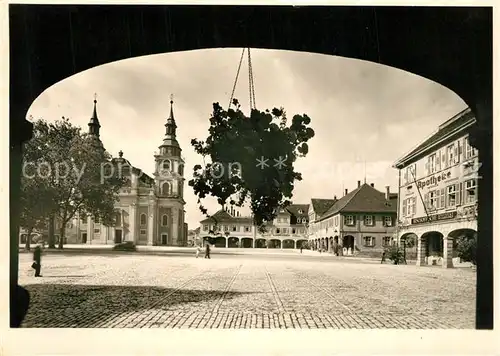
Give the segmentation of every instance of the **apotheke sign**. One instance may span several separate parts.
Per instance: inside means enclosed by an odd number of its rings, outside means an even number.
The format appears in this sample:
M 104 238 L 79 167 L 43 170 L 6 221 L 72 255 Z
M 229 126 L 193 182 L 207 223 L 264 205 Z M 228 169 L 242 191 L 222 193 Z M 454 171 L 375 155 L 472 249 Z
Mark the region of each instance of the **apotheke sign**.
M 455 218 L 457 216 L 457 212 L 453 210 L 453 212 L 444 213 L 440 214 L 432 215 L 424 217 L 414 218 L 411 220 L 411 224 L 415 225 L 416 224 L 420 224 L 430 222 L 446 220 Z
M 426 186 L 434 185 L 451 177 L 451 173 L 449 170 L 448 172 L 444 172 L 438 175 L 435 175 L 424 180 L 418 181 L 416 184 L 418 188 L 423 188 Z

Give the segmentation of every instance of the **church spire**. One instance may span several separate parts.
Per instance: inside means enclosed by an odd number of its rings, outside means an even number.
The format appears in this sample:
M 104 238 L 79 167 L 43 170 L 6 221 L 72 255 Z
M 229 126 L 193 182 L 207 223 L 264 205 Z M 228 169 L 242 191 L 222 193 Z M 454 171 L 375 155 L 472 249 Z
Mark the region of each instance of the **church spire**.
M 174 117 L 173 110 L 173 94 L 171 94 L 170 99 L 170 114 L 165 125 L 166 129 L 166 136 L 170 136 L 171 138 L 175 139 L 176 133 L 176 128 L 177 128 Z
M 100 127 L 101 127 L 98 119 L 96 106 L 97 102 L 97 94 L 94 94 L 94 104 L 93 113 L 89 123 L 88 122 L 89 130 L 89 134 L 94 136 L 99 137 L 99 131 Z
M 170 114 L 164 126 L 165 126 L 166 130 L 165 132 L 165 136 L 163 140 L 163 144 L 160 146 L 160 150 L 163 147 L 175 147 L 180 148 L 178 143 L 176 139 L 176 130 L 177 126 L 175 122 L 173 111 L 173 93 L 170 98 Z

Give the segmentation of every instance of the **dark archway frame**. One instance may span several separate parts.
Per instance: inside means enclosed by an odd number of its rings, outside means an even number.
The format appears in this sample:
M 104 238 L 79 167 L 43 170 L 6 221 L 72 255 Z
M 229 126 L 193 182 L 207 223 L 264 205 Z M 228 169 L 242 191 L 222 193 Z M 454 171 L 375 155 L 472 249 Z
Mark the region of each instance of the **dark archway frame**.
M 206 48 L 231 47 L 270 48 L 313 52 L 367 60 L 406 70 L 437 82 L 453 90 L 469 105 L 476 115 L 479 123 L 471 131 L 472 144 L 478 148 L 482 165 L 479 174 L 483 177 L 479 193 L 477 289 L 476 328 L 491 329 L 493 325 L 493 314 L 492 153 L 492 8 L 464 7 L 373 7 L 209 6 L 153 6 L 9 5 L 10 29 L 10 250 L 11 310 L 17 303 L 15 295 L 18 271 L 18 205 L 22 142 L 30 138 L 32 125 L 25 120 L 27 111 L 33 101 L 48 87 L 67 77 L 92 67 L 121 59 L 152 54 Z

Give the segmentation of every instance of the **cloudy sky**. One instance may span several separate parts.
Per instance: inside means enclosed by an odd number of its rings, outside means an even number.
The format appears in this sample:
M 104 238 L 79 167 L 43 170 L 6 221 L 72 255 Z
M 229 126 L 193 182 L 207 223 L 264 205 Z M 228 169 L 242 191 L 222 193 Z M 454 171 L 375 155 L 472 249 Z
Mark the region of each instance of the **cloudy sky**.
M 357 180 L 373 183 L 383 192 L 388 184 L 393 192 L 397 190 L 398 172 L 391 167 L 392 163 L 435 131 L 437 126 L 467 106 L 453 91 L 426 79 L 397 69 L 368 62 L 331 56 L 298 52 L 251 49 L 257 109 L 263 109 L 283 106 L 289 116 L 305 113 L 312 118 L 311 125 L 317 135 L 310 141 L 308 157 L 297 160 L 296 169 L 303 174 L 303 181 L 296 184 L 293 201 L 297 203 L 309 203 L 311 198 L 331 198 L 335 195 L 341 196 L 344 188 L 351 190 L 356 188 Z M 164 124 L 168 116 L 170 95 L 174 93 L 174 113 L 178 128 L 178 139 L 186 161 L 186 219 L 190 229 L 196 228 L 203 217 L 198 209 L 195 197 L 187 183 L 191 178 L 192 166 L 202 162 L 190 145 L 191 138 L 206 139 L 213 102 L 220 102 L 223 107 L 227 107 L 242 49 L 210 49 L 140 57 L 99 66 L 66 79 L 49 88 L 36 99 L 27 114 L 53 122 L 63 116 L 69 117 L 74 124 L 86 128 L 92 113 L 94 93 L 97 93 L 101 138 L 107 150 L 116 157 L 121 149 L 126 159 L 150 175 L 154 169 L 154 153 L 162 142 L 165 131 Z M 244 111 L 248 112 L 248 69 L 245 57 L 241 70 L 235 97 L 239 99 Z M 208 200 L 204 203 L 211 213 L 218 208 L 215 201 Z

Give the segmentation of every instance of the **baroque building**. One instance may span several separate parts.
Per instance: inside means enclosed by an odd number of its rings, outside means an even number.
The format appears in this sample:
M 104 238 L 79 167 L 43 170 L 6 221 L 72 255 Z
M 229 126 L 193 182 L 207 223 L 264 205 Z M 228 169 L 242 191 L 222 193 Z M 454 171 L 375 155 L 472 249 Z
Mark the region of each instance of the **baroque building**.
M 186 246 L 188 227 L 185 222 L 184 197 L 184 161 L 181 155 L 182 151 L 176 137 L 177 126 L 173 115 L 173 100 L 170 100 L 170 113 L 165 125 L 165 135 L 158 151 L 154 154 L 155 170 L 152 176 L 148 175 L 138 168 L 134 166 L 125 158 L 122 151 L 111 160 L 110 164 L 116 172 L 126 179 L 126 184 L 121 189 L 115 206 L 116 210 L 116 226 L 105 226 L 95 217 L 78 214 L 66 227 L 65 243 L 74 244 L 112 244 L 130 241 L 138 245 Z M 88 139 L 92 140 L 96 149 L 105 149 L 99 135 L 101 127 L 97 113 L 97 100 L 94 100 L 94 108 L 92 116 L 88 124 Z M 26 239 L 26 233 L 21 229 L 20 236 L 20 243 L 24 243 Z M 35 232 L 39 236 L 47 236 L 47 231 Z M 56 241 L 60 237 L 56 234 Z
M 399 180 L 398 237 L 400 241 L 411 238 L 417 240 L 417 265 L 440 265 L 445 268 L 453 267 L 455 262 L 459 262 L 455 252 L 456 241 L 458 237 L 475 238 L 477 233 L 477 200 L 479 160 L 478 162 L 478 151 L 469 144 L 468 131 L 476 121 L 473 112 L 468 108 L 441 124 L 436 132 L 393 165 L 399 172 Z

